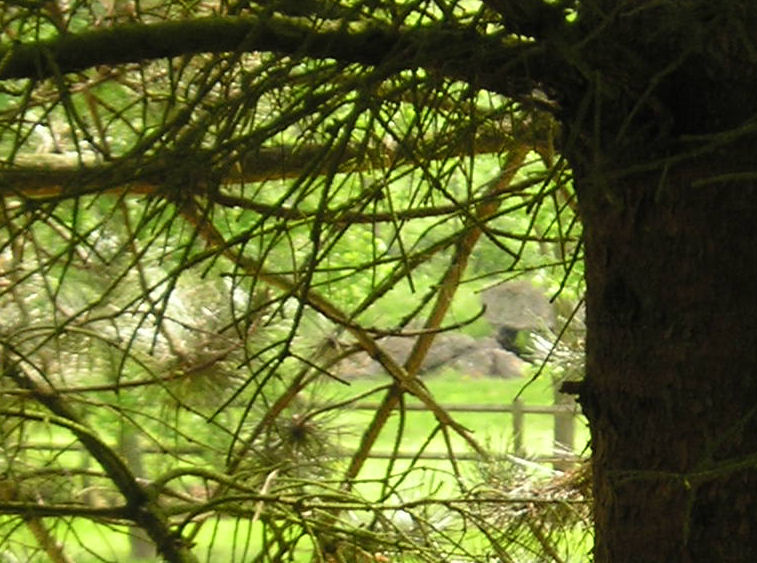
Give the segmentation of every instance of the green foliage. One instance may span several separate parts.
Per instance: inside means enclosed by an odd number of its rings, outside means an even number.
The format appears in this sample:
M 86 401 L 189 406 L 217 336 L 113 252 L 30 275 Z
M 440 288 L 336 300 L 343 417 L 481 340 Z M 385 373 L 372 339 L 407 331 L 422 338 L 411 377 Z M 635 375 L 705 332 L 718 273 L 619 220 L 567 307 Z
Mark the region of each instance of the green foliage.
M 293 6 L 158 2 L 136 3 L 11 4 L 0 16 L 4 31 L 34 48 L 109 37 L 108 56 L 120 50 L 123 38 L 152 37 L 155 22 L 180 35 L 189 28 L 212 35 L 217 26 L 259 24 L 276 48 L 246 49 L 254 33 L 229 50 L 187 48 L 183 56 L 98 65 L 63 73 L 58 50 L 51 50 L 47 80 L 6 79 L 0 99 L 0 195 L 0 344 L 2 348 L 2 395 L 0 549 L 15 557 L 124 559 L 129 526 L 141 528 L 167 560 L 304 560 L 371 560 L 374 556 L 433 561 L 522 553 L 487 522 L 486 503 L 507 503 L 506 492 L 486 488 L 481 471 L 457 463 L 458 455 L 474 456 L 481 467 L 512 442 L 508 433 L 470 433 L 477 417 L 447 412 L 444 402 L 506 401 L 517 383 L 459 378 L 456 374 L 422 382 L 416 373 L 434 333 L 452 329 L 482 338 L 494 329 L 482 316 L 481 290 L 522 274 L 573 308 L 581 298 L 581 244 L 570 174 L 553 154 L 554 123 L 530 98 L 505 98 L 430 68 L 407 65 L 402 51 L 390 53 L 376 65 L 327 57 L 332 42 L 352 32 L 350 21 L 367 18 L 378 27 L 423 26 L 449 21 L 486 30 L 495 20 L 478 2 L 428 3 L 333 3 L 347 24 L 316 16 L 288 18 Z M 378 381 L 344 383 L 337 362 L 360 350 L 382 365 Z M 414 339 L 416 349 L 403 367 L 385 350 L 382 337 L 399 333 Z M 429 463 L 397 456 L 403 448 L 447 456 Z M 538 423 L 535 453 L 550 451 L 547 428 Z M 350 403 L 369 399 L 379 404 L 372 413 L 352 412 Z M 527 401 L 550 393 L 540 381 L 523 391 Z M 287 55 L 294 36 L 311 38 Z M 428 409 L 422 414 L 404 408 L 419 403 Z M 207 15 L 229 16 L 204 23 Z M 102 550 L 91 539 L 105 537 Z

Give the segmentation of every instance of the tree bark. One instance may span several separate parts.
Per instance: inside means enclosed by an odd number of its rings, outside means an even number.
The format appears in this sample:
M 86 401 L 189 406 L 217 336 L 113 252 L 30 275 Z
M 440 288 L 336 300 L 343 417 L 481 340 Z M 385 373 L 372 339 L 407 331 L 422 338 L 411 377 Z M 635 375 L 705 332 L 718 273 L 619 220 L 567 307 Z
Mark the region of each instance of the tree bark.
M 743 562 L 757 560 L 757 399 L 757 222 L 757 178 L 745 172 L 752 162 L 753 141 L 734 146 L 652 172 L 636 173 L 611 181 L 611 191 L 593 174 L 578 174 L 577 182 L 585 230 L 587 298 L 587 375 L 579 397 L 592 431 L 596 532 L 595 561 Z
M 584 35 L 597 31 L 583 51 L 588 67 L 585 88 L 564 96 L 565 120 L 569 140 L 564 149 L 574 169 L 584 230 L 587 295 L 587 374 L 578 394 L 592 434 L 595 528 L 595 559 L 599 562 L 741 562 L 757 560 L 757 306 L 757 175 L 754 156 L 757 73 L 754 66 L 753 31 L 757 22 L 757 4 L 743 0 L 628 3 L 602 0 L 578 19 Z

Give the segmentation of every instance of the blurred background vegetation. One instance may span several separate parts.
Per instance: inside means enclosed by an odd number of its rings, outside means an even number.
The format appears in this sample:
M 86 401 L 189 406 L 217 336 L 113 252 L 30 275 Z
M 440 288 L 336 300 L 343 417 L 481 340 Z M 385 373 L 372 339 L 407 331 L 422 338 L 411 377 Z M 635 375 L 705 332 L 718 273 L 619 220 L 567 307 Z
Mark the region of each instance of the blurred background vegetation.
M 146 559 L 229 561 L 562 561 L 581 559 L 591 546 L 584 471 L 577 461 L 588 438 L 579 420 L 573 450 L 554 460 L 553 416 L 529 415 L 516 452 L 512 413 L 459 413 L 448 405 L 552 405 L 560 381 L 582 377 L 582 240 L 570 175 L 552 146 L 557 131 L 539 91 L 512 101 L 423 70 L 390 71 L 393 53 L 382 67 L 263 53 L 226 52 L 89 68 L 40 80 L 5 80 L 0 91 L 0 337 L 3 375 L 0 381 L 0 560 L 119 561 Z M 4 2 L 0 20 L 5 42 L 35 43 L 83 31 L 105 32 L 136 23 L 146 24 L 236 12 L 271 21 L 292 18 L 315 31 L 335 21 L 322 12 L 292 15 L 285 4 L 153 1 L 147 2 Z M 510 380 L 448 361 L 426 370 L 435 339 L 462 334 L 468 350 L 485 341 L 484 356 L 506 358 L 518 368 Z M 332 10 L 418 26 L 446 17 L 437 2 L 357 2 L 330 3 Z M 551 311 L 527 325 L 500 317 L 483 296 L 516 281 L 529 284 Z M 450 13 L 473 26 L 494 25 L 479 2 L 449 2 Z

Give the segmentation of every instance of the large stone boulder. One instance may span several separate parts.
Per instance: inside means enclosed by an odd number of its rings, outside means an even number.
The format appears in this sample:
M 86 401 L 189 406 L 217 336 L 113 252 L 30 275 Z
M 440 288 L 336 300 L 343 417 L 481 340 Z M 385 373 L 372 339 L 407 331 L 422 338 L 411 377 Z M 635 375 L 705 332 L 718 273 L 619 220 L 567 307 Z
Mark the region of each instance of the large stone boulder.
M 485 318 L 498 332 L 503 326 L 517 331 L 526 330 L 530 331 L 534 330 L 553 329 L 556 321 L 554 308 L 542 291 L 526 281 L 511 281 L 484 290 L 481 294 L 482 300 L 486 307 Z
M 449 363 L 449 367 L 458 371 L 463 375 L 473 377 L 517 378 L 523 375 L 523 369 L 527 364 L 516 355 L 501 348 L 495 344 L 494 346 L 481 346 L 455 358 Z
M 476 340 L 467 335 L 458 333 L 441 333 L 436 335 L 423 363 L 421 368 L 421 372 L 439 369 L 454 358 L 463 354 L 476 347 Z M 354 355 L 340 367 L 339 372 L 347 376 L 375 376 L 383 373 L 383 367 L 365 353 L 359 353 Z M 416 336 L 392 336 L 380 340 L 379 345 L 386 352 L 399 364 L 404 364 L 408 358 L 416 340 Z M 348 371 L 354 369 L 354 374 Z
M 494 338 L 475 339 L 462 333 L 439 333 L 436 337 L 421 367 L 421 373 L 433 372 L 448 367 L 459 371 L 463 374 L 478 377 L 488 376 L 508 378 L 521 376 L 525 363 L 515 355 L 502 349 Z M 344 377 L 378 376 L 384 373 L 382 366 L 364 353 L 358 353 L 340 363 L 337 372 Z M 401 365 L 406 361 L 415 342 L 415 337 L 389 337 L 379 342 L 380 346 Z

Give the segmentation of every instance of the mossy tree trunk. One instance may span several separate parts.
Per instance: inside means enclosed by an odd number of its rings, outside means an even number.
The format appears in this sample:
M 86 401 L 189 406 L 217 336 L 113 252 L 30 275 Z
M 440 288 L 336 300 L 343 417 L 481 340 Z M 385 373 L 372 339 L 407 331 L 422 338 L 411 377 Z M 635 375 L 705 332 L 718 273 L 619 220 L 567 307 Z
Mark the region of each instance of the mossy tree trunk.
M 668 172 L 666 178 L 640 175 L 623 182 L 619 201 L 612 203 L 598 195 L 583 199 L 586 236 L 588 299 L 587 379 L 580 399 L 591 424 L 593 441 L 597 531 L 596 561 L 757 561 L 757 406 L 757 182 L 748 180 L 707 186 L 694 186 L 696 180 L 719 169 L 726 173 L 734 156 L 727 153 Z
M 750 120 L 757 114 L 754 38 L 757 4 L 730 0 L 718 4 L 702 2 L 655 2 L 617 11 L 621 3 L 599 2 L 608 11 L 587 13 L 584 25 L 596 31 L 585 52 L 596 72 L 585 74 L 584 91 L 565 96 L 566 153 L 573 166 L 584 228 L 587 290 L 587 374 L 578 398 L 589 420 L 592 437 L 596 530 L 595 560 L 601 562 L 677 561 L 757 561 L 757 332 L 757 160 L 754 155 L 757 138 Z

